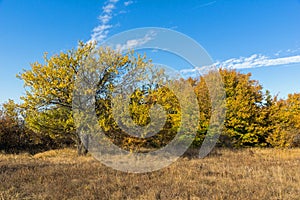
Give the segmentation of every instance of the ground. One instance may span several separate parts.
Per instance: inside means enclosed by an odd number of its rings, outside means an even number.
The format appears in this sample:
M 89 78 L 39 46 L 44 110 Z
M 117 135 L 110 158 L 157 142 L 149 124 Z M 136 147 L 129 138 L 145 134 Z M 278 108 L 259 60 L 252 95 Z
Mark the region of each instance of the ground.
M 0 199 L 108 199 L 295 199 L 299 199 L 300 189 L 300 149 L 264 149 L 253 148 L 240 150 L 218 149 L 204 159 L 183 157 L 168 167 L 151 173 L 135 174 L 117 171 L 102 164 L 91 156 L 82 157 L 76 155 L 76 150 L 70 149 L 54 150 L 34 155 L 25 154 L 15 155 L 0 154 Z

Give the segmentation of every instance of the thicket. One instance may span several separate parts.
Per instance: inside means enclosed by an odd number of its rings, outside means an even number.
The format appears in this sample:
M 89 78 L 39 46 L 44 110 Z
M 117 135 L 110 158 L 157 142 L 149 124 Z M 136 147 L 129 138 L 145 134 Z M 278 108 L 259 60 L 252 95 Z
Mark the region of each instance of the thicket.
M 78 48 L 55 55 L 49 58 L 45 54 L 44 63 L 33 63 L 30 70 L 25 70 L 17 76 L 25 82 L 26 95 L 21 98 L 22 104 L 18 105 L 11 100 L 2 105 L 0 112 L 0 149 L 9 152 L 24 150 L 57 148 L 68 146 L 77 146 L 79 154 L 85 154 L 87 151 L 75 127 L 72 106 L 74 85 L 81 66 L 86 62 L 92 52 L 96 55 L 93 61 L 103 67 L 99 76 L 95 93 L 95 109 L 100 125 L 112 142 L 125 149 L 132 150 L 147 148 L 159 148 L 168 144 L 175 136 L 181 125 L 181 110 L 179 101 L 173 91 L 165 87 L 161 86 L 164 80 L 164 72 L 153 67 L 150 60 L 133 52 L 123 55 L 110 49 L 96 49 L 95 44 L 89 44 L 79 43 Z M 287 99 L 279 99 L 263 89 L 259 82 L 251 79 L 251 73 L 243 74 L 234 70 L 217 69 L 222 79 L 226 95 L 226 115 L 218 146 L 237 147 L 300 147 L 300 94 L 289 94 Z M 164 126 L 155 136 L 140 138 L 129 135 L 120 128 L 113 115 L 112 104 L 113 92 L 117 84 L 130 85 L 134 84 L 134 79 L 142 80 L 144 84 L 137 84 L 137 89 L 130 95 L 129 108 L 130 118 L 137 124 L 145 128 L 151 121 L 150 110 L 154 105 L 161 105 L 167 116 Z M 212 76 L 212 72 L 200 77 L 176 80 L 171 80 L 175 86 L 181 87 L 181 83 L 188 83 L 194 91 L 198 99 L 199 113 L 199 121 L 197 134 L 192 146 L 196 147 L 200 146 L 208 131 L 209 127 L 212 109 L 210 93 L 206 81 L 207 76 Z M 124 110 L 124 115 L 122 119 L 127 119 Z M 123 124 L 130 123 L 124 120 Z M 192 103 L 185 100 L 186 104 Z M 188 131 L 186 137 L 190 137 Z M 187 92 L 182 89 L 182 93 Z

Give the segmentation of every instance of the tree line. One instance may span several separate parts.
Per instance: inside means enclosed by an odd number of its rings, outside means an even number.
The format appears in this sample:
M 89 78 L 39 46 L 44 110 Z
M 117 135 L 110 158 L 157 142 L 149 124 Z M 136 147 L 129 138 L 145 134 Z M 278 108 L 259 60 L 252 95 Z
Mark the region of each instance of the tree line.
M 36 151 L 69 146 L 76 146 L 79 154 L 87 154 L 86 144 L 80 139 L 80 135 L 76 130 L 73 113 L 73 106 L 75 83 L 79 78 L 79 73 L 83 65 L 94 63 L 101 67 L 101 71 L 97 73 L 97 81 L 95 91 L 95 111 L 100 126 L 113 143 L 127 150 L 134 151 L 142 149 L 160 148 L 166 145 L 174 138 L 182 123 L 180 103 L 173 91 L 163 85 L 166 79 L 163 71 L 155 68 L 146 56 L 142 56 L 132 51 L 123 54 L 108 48 L 99 48 L 93 43 L 86 43 L 80 42 L 77 48 L 49 57 L 45 54 L 43 63 L 36 62 L 31 65 L 31 69 L 25 70 L 16 76 L 23 81 L 26 93 L 21 99 L 22 104 L 17 104 L 11 100 L 3 104 L 0 111 L 0 149 L 7 152 L 16 152 L 24 150 L 32 152 Z M 272 96 L 268 90 L 264 91 L 258 81 L 251 79 L 251 73 L 243 74 L 235 70 L 224 69 L 220 68 L 217 72 L 221 77 L 226 95 L 225 103 L 226 111 L 224 122 L 224 127 L 219 138 L 217 146 L 236 147 L 300 147 L 300 94 L 296 93 L 288 95 L 287 99 L 280 99 L 276 96 Z M 116 120 L 113 112 L 112 103 L 117 85 L 134 85 L 137 79 L 143 84 L 136 84 L 135 89 L 130 96 L 129 105 L 129 119 L 125 110 L 119 114 L 123 124 L 129 124 L 130 120 L 145 128 L 151 121 L 151 108 L 156 105 L 161 105 L 166 115 L 165 123 L 158 133 L 150 137 L 135 137 L 126 133 L 120 126 Z M 200 112 L 192 115 L 198 115 L 198 126 L 196 135 L 191 147 L 199 147 L 202 143 L 209 130 L 212 110 L 212 102 L 206 80 L 216 72 L 212 72 L 196 78 L 191 78 L 176 80 L 171 80 L 175 86 L 180 88 L 183 94 L 188 91 L 182 88 L 181 83 L 189 84 L 196 95 Z M 190 132 L 186 130 L 184 137 L 190 137 Z M 186 98 L 184 104 L 192 104 Z

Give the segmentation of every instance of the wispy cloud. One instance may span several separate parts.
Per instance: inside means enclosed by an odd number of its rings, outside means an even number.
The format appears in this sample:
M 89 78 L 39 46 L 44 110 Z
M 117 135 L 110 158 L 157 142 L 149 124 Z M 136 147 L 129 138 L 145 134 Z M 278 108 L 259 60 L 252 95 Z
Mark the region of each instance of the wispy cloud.
M 300 63 L 300 55 L 276 58 L 272 58 L 262 55 L 258 54 L 254 54 L 248 57 L 233 58 L 223 61 L 219 61 L 213 64 L 213 66 L 220 68 L 219 67 L 230 69 L 244 69 L 249 68 L 266 67 L 271 66 L 286 65 Z M 189 73 L 200 72 L 206 69 L 205 65 L 204 67 L 196 67 L 193 69 L 182 69 L 181 72 L 185 74 Z
M 198 5 L 199 6 L 194 7 L 194 9 L 196 9 L 209 6 L 214 4 L 218 1 L 213 1 L 206 3 Z
M 156 33 L 152 31 L 152 32 L 147 33 L 144 37 L 140 38 L 133 39 L 131 40 L 127 40 L 126 43 L 122 44 L 117 44 L 116 47 L 117 50 L 122 51 L 129 49 L 133 49 L 143 45 L 152 40 L 155 38 Z
M 90 41 L 96 41 L 100 42 L 104 40 L 107 36 L 109 32 L 109 31 L 112 27 L 112 25 L 108 22 L 110 22 L 113 16 L 113 11 L 116 7 L 116 3 L 120 0 L 109 0 L 105 2 L 103 7 L 102 8 L 102 12 L 100 16 L 98 18 L 101 24 L 94 28 L 92 32 Z
M 281 56 L 281 57 L 285 55 L 298 54 L 300 51 L 300 47 L 297 48 L 284 50 L 280 50 L 275 53 L 274 55 L 278 57 Z
M 108 35 L 110 30 L 113 26 L 110 22 L 111 22 L 112 18 L 117 15 L 120 14 L 126 13 L 126 11 L 121 11 L 118 13 L 114 13 L 115 8 L 116 10 L 116 4 L 120 1 L 118 0 L 107 0 L 102 8 L 102 12 L 100 16 L 98 16 L 98 18 L 100 22 L 100 24 L 92 30 L 91 38 L 90 41 L 96 41 L 100 43 L 101 42 L 105 39 L 106 39 Z M 125 7 L 126 7 L 134 3 L 132 0 L 131 0 L 123 2 Z
M 134 2 L 130 0 L 123 3 L 125 4 L 123 5 L 128 6 Z
M 227 68 L 238 69 L 251 68 L 264 67 L 271 66 L 284 65 L 291 64 L 300 63 L 300 55 L 284 57 L 276 58 L 270 58 L 266 56 L 258 54 L 254 54 L 249 57 L 246 57 L 234 58 L 221 62 L 217 62 L 216 65 L 222 67 Z

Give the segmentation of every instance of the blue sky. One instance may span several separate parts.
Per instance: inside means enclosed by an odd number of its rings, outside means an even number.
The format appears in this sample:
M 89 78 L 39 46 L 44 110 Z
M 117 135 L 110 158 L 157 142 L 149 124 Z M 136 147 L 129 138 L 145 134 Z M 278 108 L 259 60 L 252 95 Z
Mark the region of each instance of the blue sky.
M 300 18 L 300 0 L 267 0 L 263 1 L 253 0 L 187 0 L 134 0 L 130 1 L 112 0 L 63 0 L 0 0 L 0 104 L 10 98 L 16 100 L 24 93 L 23 82 L 15 78 L 15 75 L 24 69 L 30 69 L 30 63 L 37 61 L 42 61 L 43 53 L 47 51 L 50 55 L 76 47 L 78 40 L 87 41 L 91 39 L 104 40 L 113 35 L 129 29 L 144 27 L 160 27 L 172 29 L 183 33 L 194 39 L 206 49 L 216 63 L 221 66 L 235 68 L 246 73 L 250 71 L 253 75 L 253 79 L 258 79 L 265 89 L 269 89 L 272 93 L 284 98 L 288 93 L 300 92 L 300 28 L 299 24 Z

